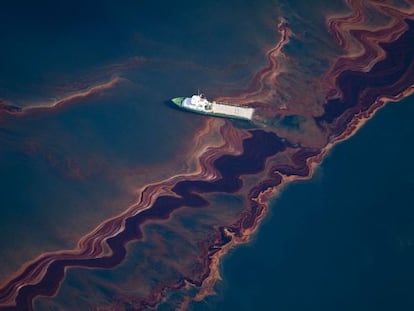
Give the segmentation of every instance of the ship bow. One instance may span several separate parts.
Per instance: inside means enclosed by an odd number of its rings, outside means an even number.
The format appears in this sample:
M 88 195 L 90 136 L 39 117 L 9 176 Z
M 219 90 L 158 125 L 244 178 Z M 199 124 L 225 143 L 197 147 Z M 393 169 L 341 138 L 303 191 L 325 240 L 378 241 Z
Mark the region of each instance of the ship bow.
M 182 105 L 182 103 L 184 99 L 184 97 L 177 97 L 170 100 L 176 105 L 181 107 Z

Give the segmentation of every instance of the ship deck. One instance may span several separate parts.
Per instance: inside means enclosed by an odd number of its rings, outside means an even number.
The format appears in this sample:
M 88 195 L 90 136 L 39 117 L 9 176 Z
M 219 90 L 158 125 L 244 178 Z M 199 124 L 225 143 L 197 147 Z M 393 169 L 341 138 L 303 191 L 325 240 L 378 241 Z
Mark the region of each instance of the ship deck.
M 231 116 L 233 116 L 245 119 L 251 120 L 253 116 L 254 110 L 254 108 L 235 106 L 228 105 L 216 103 L 213 103 L 212 108 L 212 112 L 216 114 L 226 115 Z

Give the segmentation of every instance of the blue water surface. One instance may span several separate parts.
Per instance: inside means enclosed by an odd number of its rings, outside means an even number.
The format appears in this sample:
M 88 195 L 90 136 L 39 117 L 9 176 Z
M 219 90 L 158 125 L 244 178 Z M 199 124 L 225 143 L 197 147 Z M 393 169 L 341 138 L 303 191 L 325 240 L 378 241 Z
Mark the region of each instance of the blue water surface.
M 412 160 L 414 129 L 411 124 L 414 111 L 414 97 L 400 103 L 387 105 L 351 139 L 336 146 L 311 181 L 299 182 L 290 185 L 272 205 L 270 214 L 250 244 L 235 249 L 224 261 L 222 268 L 223 281 L 216 286 L 218 295 L 193 305 L 193 310 L 319 310 L 414 310 L 414 304 L 414 265 L 414 164 Z

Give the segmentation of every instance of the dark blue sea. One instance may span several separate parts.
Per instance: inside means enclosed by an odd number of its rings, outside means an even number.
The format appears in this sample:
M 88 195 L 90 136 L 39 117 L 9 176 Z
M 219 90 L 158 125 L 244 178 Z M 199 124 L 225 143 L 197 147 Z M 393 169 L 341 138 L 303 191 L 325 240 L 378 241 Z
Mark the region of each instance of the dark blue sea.
M 304 72 L 325 71 L 329 62 L 313 62 L 315 55 L 328 53 L 327 60 L 336 53 L 327 48 L 326 37 L 330 37 L 325 24 L 325 12 L 343 12 L 343 1 L 313 1 L 311 6 L 305 1 L 262 1 L 255 3 L 248 0 L 216 1 L 127 1 L 121 4 L 109 1 L 76 1 L 61 3 L 47 1 L 3 3 L 0 10 L 2 48 L 0 52 L 0 100 L 21 108 L 49 106 L 56 100 L 107 82 L 116 76 L 125 80 L 122 85 L 96 95 L 72 101 L 61 107 L 16 116 L 4 114 L 0 118 L 0 284 L 8 278 L 24 264 L 46 252 L 73 249 L 80 238 L 105 220 L 126 210 L 137 198 L 139 191 L 144 185 L 171 177 L 183 171 L 188 150 L 198 129 L 205 123 L 205 118 L 176 110 L 166 104 L 170 98 L 192 94 L 199 88 L 211 96 L 224 96 L 246 87 L 254 74 L 267 65 L 266 53 L 279 39 L 277 23 L 281 17 L 286 18 L 296 36 L 287 49 Z M 381 110 L 353 137 L 335 147 L 310 180 L 291 183 L 272 203 L 267 216 L 250 243 L 232 250 L 223 260 L 221 268 L 223 280 L 216 285 L 217 294 L 191 306 L 192 310 L 276 310 L 280 311 L 383 310 L 414 310 L 414 190 L 413 135 L 414 96 L 399 103 L 391 103 Z M 108 288 L 120 293 L 132 271 L 108 272 L 109 277 L 102 283 L 103 299 L 114 299 Z M 96 299 L 100 290 L 84 270 L 70 270 L 87 285 L 76 288 L 83 294 L 93 292 L 84 301 Z M 138 276 L 126 290 L 139 289 Z M 301 22 L 306 19 L 316 28 L 308 30 Z M 69 294 L 63 300 L 67 307 L 73 300 Z M 66 288 L 77 287 L 77 283 L 65 282 Z M 144 271 L 156 270 L 154 264 Z M 166 274 L 160 269 L 160 280 Z M 230 205 L 217 199 L 217 204 Z M 88 270 L 91 275 L 100 271 Z
M 269 214 L 251 243 L 233 250 L 222 264 L 222 281 L 217 286 L 217 295 L 193 306 L 195 310 L 276 310 L 280 311 L 383 310 L 414 310 L 414 208 L 414 165 L 412 161 L 414 129 L 411 124 L 414 113 L 414 96 L 399 103 L 390 103 L 376 114 L 355 136 L 336 146 L 318 169 L 312 180 L 293 183 L 272 203 Z

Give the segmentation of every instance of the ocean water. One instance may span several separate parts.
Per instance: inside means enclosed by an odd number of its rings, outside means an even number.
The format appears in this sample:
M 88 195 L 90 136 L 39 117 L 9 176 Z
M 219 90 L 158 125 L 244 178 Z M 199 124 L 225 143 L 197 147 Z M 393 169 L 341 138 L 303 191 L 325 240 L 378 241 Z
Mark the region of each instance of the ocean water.
M 108 81 L 115 76 L 125 79 L 119 86 L 94 96 L 72 101 L 60 108 L 40 111 L 21 116 L 0 116 L 0 176 L 0 241 L 3 264 L 0 274 L 1 282 L 25 262 L 47 251 L 73 248 L 81 236 L 91 230 L 102 221 L 123 211 L 137 199 L 137 190 L 147 182 L 172 176 L 185 166 L 184 160 L 197 130 L 204 124 L 205 118 L 174 109 L 166 103 L 170 98 L 195 93 L 199 87 L 212 97 L 225 92 L 226 85 L 246 83 L 254 71 L 265 63 L 264 46 L 272 44 L 277 37 L 275 29 L 266 24 L 273 18 L 268 13 L 273 1 L 265 1 L 258 10 L 249 13 L 247 1 L 238 0 L 222 4 L 219 0 L 202 4 L 190 1 L 163 2 L 141 1 L 118 5 L 108 1 L 57 3 L 50 1 L 22 5 L 13 3 L 3 4 L 0 17 L 9 26 L 0 30 L 4 48 L 0 52 L 0 100 L 19 107 L 47 106 L 57 100 Z
M 326 14 L 347 12 L 342 0 L 314 2 L 311 8 L 307 2 L 268 0 L 254 3 L 249 0 L 215 1 L 137 1 L 120 4 L 109 1 L 72 2 L 64 4 L 46 0 L 34 3 L 3 4 L 0 18 L 7 26 L 0 29 L 4 49 L 0 49 L 0 100 L 23 108 L 50 104 L 57 100 L 121 76 L 120 85 L 95 95 L 71 101 L 61 107 L 16 116 L 0 115 L 0 235 L 0 284 L 26 262 L 46 252 L 74 248 L 79 238 L 105 220 L 124 211 L 137 197 L 140 187 L 148 183 L 173 176 L 186 168 L 185 159 L 198 129 L 204 125 L 206 118 L 174 109 L 168 103 L 168 98 L 195 93 L 199 88 L 210 97 L 234 94 L 248 85 L 253 74 L 267 65 L 266 52 L 278 42 L 277 24 L 281 17 L 286 18 L 294 34 L 285 51 L 308 82 L 314 80 L 328 68 L 330 62 L 338 53 L 326 28 Z M 222 269 L 223 281 L 217 284 L 217 295 L 190 306 L 196 310 L 409 310 L 414 304 L 411 299 L 413 274 L 411 267 L 414 217 L 411 213 L 414 167 L 410 162 L 412 129 L 410 117 L 414 112 L 414 99 L 410 98 L 399 104 L 391 104 L 382 110 L 354 137 L 336 147 L 310 181 L 293 183 L 273 202 L 268 216 L 251 243 L 236 249 L 224 258 Z M 142 242 L 130 243 L 128 260 L 113 269 L 89 269 L 78 267 L 69 269 L 60 291 L 53 297 L 37 298 L 38 309 L 61 305 L 71 309 L 96 303 L 132 303 L 150 287 L 162 286 L 165 278 L 173 283 L 183 275 L 202 266 L 197 261 L 201 244 L 213 229 L 232 221 L 245 203 L 245 197 L 211 196 L 211 210 L 182 211 L 167 221 L 157 221 L 146 226 L 147 237 Z M 176 302 L 171 303 L 160 307 L 169 309 Z
M 271 205 L 270 212 L 256 235 L 249 244 L 235 249 L 223 260 L 222 269 L 223 281 L 217 285 L 217 295 L 192 305 L 194 310 L 347 310 L 414 310 L 413 284 L 414 270 L 412 263 L 414 259 L 414 165 L 412 161 L 414 129 L 411 124 L 414 111 L 414 96 L 399 103 L 390 103 L 376 114 L 355 136 L 336 146 L 318 169 L 313 179 L 308 181 L 295 182 L 287 187 Z
M 111 66 L 124 64 L 131 58 L 139 57 L 151 61 L 152 70 L 159 68 L 170 73 L 178 66 L 183 78 L 175 86 L 177 93 L 181 90 L 192 91 L 198 87 L 207 92 L 212 77 L 208 77 L 206 72 L 220 69 L 214 75 L 214 80 L 221 80 L 220 71 L 225 66 L 241 61 L 246 68 L 254 65 L 253 57 L 262 57 L 258 43 L 267 35 L 269 42 L 275 37 L 275 29 L 263 27 L 267 20 L 262 18 L 272 7 L 273 1 L 263 1 L 260 7 L 256 6 L 254 11 L 248 12 L 249 2 L 244 0 L 233 0 L 224 4 L 219 1 L 210 1 L 206 3 L 198 3 L 186 0 L 157 2 L 151 1 L 127 2 L 122 5 L 106 1 L 90 1 L 86 3 L 79 1 L 63 4 L 45 0 L 35 4 L 28 2 L 23 4 L 11 3 L 3 4 L 1 14 L 2 21 L 9 26 L 0 30 L 5 48 L 1 51 L 0 60 L 2 71 L 0 78 L 1 98 L 11 100 L 24 107 L 35 101 L 42 101 L 60 95 L 58 91 L 71 84 L 93 83 L 97 79 L 105 80 L 112 75 Z M 185 66 L 204 70 L 188 79 L 188 73 L 181 72 Z M 162 86 L 162 74 L 159 78 L 158 90 L 162 92 L 166 91 Z M 264 30 L 262 36 L 255 31 L 259 28 Z M 199 84 L 185 87 L 188 81 Z M 141 74 L 142 79 L 147 79 L 148 75 Z M 157 85 L 152 85 L 154 91 Z

